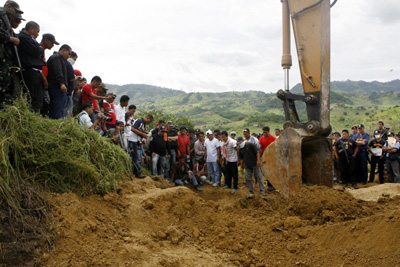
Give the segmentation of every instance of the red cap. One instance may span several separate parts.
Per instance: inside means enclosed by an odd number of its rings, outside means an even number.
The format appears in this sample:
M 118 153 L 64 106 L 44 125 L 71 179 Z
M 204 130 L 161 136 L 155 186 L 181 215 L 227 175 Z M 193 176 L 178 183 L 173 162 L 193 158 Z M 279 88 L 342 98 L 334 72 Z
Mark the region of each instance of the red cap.
M 82 74 L 79 70 L 75 69 L 74 72 L 75 75 L 78 76 L 82 76 Z

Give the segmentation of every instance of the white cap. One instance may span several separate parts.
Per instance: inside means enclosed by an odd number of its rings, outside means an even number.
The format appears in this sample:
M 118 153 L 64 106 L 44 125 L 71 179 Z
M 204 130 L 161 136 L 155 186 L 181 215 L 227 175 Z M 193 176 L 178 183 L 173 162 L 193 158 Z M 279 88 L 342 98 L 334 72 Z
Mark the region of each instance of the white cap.
M 233 131 L 229 134 L 231 135 L 235 135 L 236 137 L 236 133 L 237 132 Z
M 206 134 L 213 134 L 213 133 L 210 129 L 206 131 Z

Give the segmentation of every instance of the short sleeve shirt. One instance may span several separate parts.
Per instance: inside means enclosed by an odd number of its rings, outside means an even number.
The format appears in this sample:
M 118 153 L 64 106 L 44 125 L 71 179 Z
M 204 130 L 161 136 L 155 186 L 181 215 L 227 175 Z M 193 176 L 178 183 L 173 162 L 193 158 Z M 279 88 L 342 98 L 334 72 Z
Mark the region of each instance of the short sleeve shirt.
M 264 153 L 265 149 L 273 142 L 276 140 L 276 136 L 275 138 L 274 136 L 270 134 L 268 138 L 267 138 L 263 135 L 262 137 L 261 135 L 260 142 L 260 146 L 261 144 L 263 151 L 262 149 L 262 153 Z
M 357 144 L 353 139 L 349 139 L 351 138 L 344 140 L 342 138 L 335 142 L 334 146 L 337 147 L 339 156 L 340 155 L 343 156 L 346 154 L 344 150 L 342 149 L 345 149 L 347 153 L 347 156 L 352 156 L 357 146 Z
M 187 146 L 190 146 L 190 140 L 188 136 L 182 136 L 181 134 L 179 135 L 178 136 L 178 140 L 179 150 L 181 155 L 187 156 Z
M 213 138 L 212 142 L 208 139 L 207 138 L 204 145 L 207 151 L 207 157 L 206 161 L 209 162 L 216 162 L 218 158 L 218 149 L 220 146 L 220 142 L 218 139 L 214 138 Z
M 237 141 L 229 137 L 228 136 L 227 146 L 226 144 L 227 156 L 227 161 L 230 162 L 237 162 L 238 160 L 236 148 L 237 146 Z
M 93 89 L 90 85 L 91 84 L 86 84 L 82 89 L 82 104 L 84 104 L 86 102 L 92 102 L 94 111 L 95 110 L 99 110 L 97 100 L 91 97 L 90 94 L 91 93 L 97 95 L 97 91 Z

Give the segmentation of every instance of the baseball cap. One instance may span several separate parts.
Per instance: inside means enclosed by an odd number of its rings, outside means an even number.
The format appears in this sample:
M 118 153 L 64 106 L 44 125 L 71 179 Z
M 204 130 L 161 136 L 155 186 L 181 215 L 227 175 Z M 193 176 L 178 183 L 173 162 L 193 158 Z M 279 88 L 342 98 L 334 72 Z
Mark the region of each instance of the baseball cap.
M 101 83 L 99 87 L 102 87 L 104 91 L 107 91 L 108 89 L 108 87 L 107 89 L 105 83 Z
M 159 129 L 159 131 L 165 131 L 166 129 L 166 127 L 164 126 L 160 126 Z
M 243 141 L 243 137 L 241 136 L 240 135 L 237 139 L 238 144 L 239 143 Z
M 384 128 L 386 129 L 390 129 L 390 126 L 389 125 L 385 125 Z
M 231 135 L 235 135 L 236 137 L 236 133 L 237 132 L 233 131 L 229 134 Z
M 388 132 L 388 136 L 394 136 L 394 132 Z
M 354 126 L 350 129 L 354 130 L 352 129 L 357 129 L 357 126 Z
M 359 128 L 364 128 L 364 125 L 363 124 L 359 124 L 358 127 Z
M 210 129 L 206 131 L 206 135 L 211 134 L 212 136 L 213 133 Z
M 251 131 L 247 128 L 246 128 L 242 131 L 245 132 L 249 132 Z
M 117 122 L 116 120 L 116 125 L 124 124 L 124 122 L 118 120 Z
M 167 124 L 169 126 L 174 126 L 174 125 L 172 121 L 168 121 Z
M 6 1 L 6 4 L 5 2 L 4 7 L 9 6 L 13 7 L 18 13 L 22 14 L 24 13 L 20 8 L 18 3 L 14 1 L 8 0 L 10 1 Z
M 74 69 L 74 74 L 77 76 L 82 76 L 82 75 L 81 71 L 77 70 L 78 69 Z
M 49 40 L 54 44 L 59 45 L 59 44 L 56 40 L 54 35 L 49 33 L 46 33 L 42 35 L 42 38 L 45 39 Z

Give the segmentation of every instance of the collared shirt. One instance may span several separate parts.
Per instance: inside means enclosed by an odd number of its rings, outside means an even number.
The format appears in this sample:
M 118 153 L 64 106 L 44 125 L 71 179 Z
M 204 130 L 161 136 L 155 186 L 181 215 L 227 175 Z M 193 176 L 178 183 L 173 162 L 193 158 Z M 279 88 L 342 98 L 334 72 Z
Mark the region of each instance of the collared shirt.
M 364 132 L 364 134 L 360 135 L 362 134 L 358 133 L 354 135 L 354 139 L 358 145 L 358 143 L 358 142 L 363 141 L 365 142 L 365 145 L 359 145 L 359 149 L 366 150 L 368 147 L 368 145 L 370 137 L 368 133 Z
M 224 143 L 224 147 L 225 147 L 227 152 L 227 156 L 226 158 L 228 162 L 237 162 L 238 160 L 238 156 L 236 148 L 237 146 L 237 141 L 229 137 L 226 143 Z
M 122 107 L 121 104 L 119 104 L 115 106 L 114 111 L 115 109 L 116 120 L 119 121 L 123 121 L 125 124 L 125 119 L 126 107 Z
M 204 145 L 207 150 L 207 157 L 206 161 L 209 162 L 216 162 L 218 158 L 218 149 L 220 146 L 220 142 L 218 139 L 214 138 L 213 140 L 206 139 L 205 143 Z
M 397 141 L 393 147 L 395 149 L 397 149 L 397 151 L 393 153 L 386 153 L 386 157 L 390 160 L 396 160 L 398 159 L 397 152 L 398 150 L 399 152 L 400 147 L 400 143 L 398 142 Z M 384 146 L 385 147 L 389 147 L 388 142 L 386 142 Z
M 80 125 L 86 128 L 90 128 L 92 125 L 91 119 L 90 118 L 88 114 L 84 109 L 80 114 L 77 115 L 77 117 L 79 121 Z

